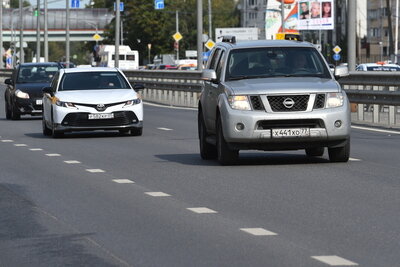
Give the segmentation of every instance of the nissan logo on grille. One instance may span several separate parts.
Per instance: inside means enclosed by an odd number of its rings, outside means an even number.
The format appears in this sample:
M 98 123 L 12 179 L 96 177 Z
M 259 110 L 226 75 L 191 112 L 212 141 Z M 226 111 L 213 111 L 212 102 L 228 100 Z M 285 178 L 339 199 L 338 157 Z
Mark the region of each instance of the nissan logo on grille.
M 107 107 L 103 104 L 99 104 L 96 106 L 96 110 L 99 111 L 104 111 L 106 108 Z
M 284 98 L 283 104 L 285 107 L 289 109 L 293 107 L 295 104 L 294 100 L 291 98 L 286 98 L 285 100 Z

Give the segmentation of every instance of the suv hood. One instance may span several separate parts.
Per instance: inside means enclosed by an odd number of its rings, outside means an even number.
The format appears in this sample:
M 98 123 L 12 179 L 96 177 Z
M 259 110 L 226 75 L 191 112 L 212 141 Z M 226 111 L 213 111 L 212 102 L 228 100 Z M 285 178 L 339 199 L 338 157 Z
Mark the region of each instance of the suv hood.
M 324 79 L 316 77 L 278 77 L 276 78 L 269 78 L 247 79 L 225 82 L 226 87 L 231 89 L 231 94 L 235 95 L 246 94 L 246 95 L 253 94 L 289 94 L 298 93 L 305 94 L 319 92 L 317 93 L 330 92 L 341 92 L 341 87 L 334 79 Z
M 69 102 L 87 104 L 97 104 L 101 103 L 104 104 L 120 102 L 136 99 L 137 95 L 135 91 L 131 89 L 114 89 L 110 90 L 92 90 L 60 91 L 56 93 L 56 97 L 65 102 Z

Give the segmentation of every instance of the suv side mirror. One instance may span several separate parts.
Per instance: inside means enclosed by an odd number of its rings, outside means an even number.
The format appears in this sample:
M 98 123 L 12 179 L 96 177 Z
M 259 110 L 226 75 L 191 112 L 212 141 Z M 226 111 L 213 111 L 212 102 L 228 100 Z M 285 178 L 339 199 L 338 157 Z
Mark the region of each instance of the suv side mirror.
M 13 85 L 13 82 L 11 78 L 6 78 L 8 79 L 5 79 L 4 83 L 8 85 Z
M 53 87 L 43 87 L 42 90 L 43 93 L 46 93 L 52 95 L 50 96 L 54 96 L 54 94 L 52 88 Z
M 335 68 L 334 75 L 337 79 L 343 77 L 349 76 L 349 71 L 347 66 L 338 66 Z
M 202 76 L 202 80 L 208 81 L 212 81 L 211 82 L 216 80 L 217 79 L 215 70 L 211 69 L 205 69 L 204 71 L 203 69 Z

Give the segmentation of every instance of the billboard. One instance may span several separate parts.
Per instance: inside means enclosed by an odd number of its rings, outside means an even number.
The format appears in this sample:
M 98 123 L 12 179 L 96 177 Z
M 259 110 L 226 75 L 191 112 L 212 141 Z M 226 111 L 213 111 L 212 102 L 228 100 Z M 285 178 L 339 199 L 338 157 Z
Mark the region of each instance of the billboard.
M 299 0 L 298 3 L 299 7 L 298 18 L 299 16 L 298 25 L 298 30 L 332 30 L 334 27 L 334 0 L 321 0 L 317 1 L 315 0 L 309 1 Z
M 297 32 L 300 30 L 330 30 L 334 28 L 334 0 L 283 0 L 284 13 L 285 15 L 284 24 L 285 32 Z M 275 39 L 275 34 L 282 31 L 281 22 L 281 12 L 282 0 L 270 0 L 267 5 L 266 12 L 265 25 L 266 39 Z
M 258 28 L 216 28 L 215 30 L 215 34 L 216 42 L 220 42 L 222 38 L 222 36 L 234 36 L 236 37 L 236 41 L 241 41 L 258 40 Z

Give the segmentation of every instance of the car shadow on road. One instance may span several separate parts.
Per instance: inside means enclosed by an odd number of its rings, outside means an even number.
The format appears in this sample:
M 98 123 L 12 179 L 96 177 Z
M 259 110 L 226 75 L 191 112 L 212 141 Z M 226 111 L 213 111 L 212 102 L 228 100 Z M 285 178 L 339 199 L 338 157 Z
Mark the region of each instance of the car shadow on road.
M 45 136 L 41 133 L 26 133 L 25 135 L 32 138 L 45 139 L 47 138 L 52 139 L 58 140 L 67 139 L 79 139 L 90 138 L 94 138 L 123 137 L 127 137 L 136 138 L 133 136 L 128 135 L 130 134 L 124 134 L 120 133 L 117 131 L 102 131 L 96 132 L 91 131 L 87 132 L 81 132 L 65 133 L 65 134 L 61 136 L 56 138 L 52 138 L 51 136 Z
M 234 165 L 237 166 L 267 165 L 285 165 L 308 164 L 313 164 L 330 163 L 329 159 L 322 157 L 307 157 L 306 155 L 283 153 L 270 153 L 266 152 L 264 153 L 246 153 L 240 154 L 239 158 Z M 202 160 L 199 154 L 162 154 L 154 156 L 166 161 L 174 162 L 186 165 L 201 166 L 218 166 L 219 164 L 217 160 Z

